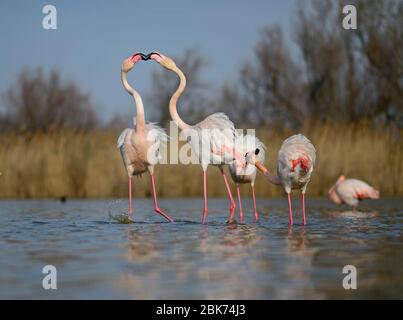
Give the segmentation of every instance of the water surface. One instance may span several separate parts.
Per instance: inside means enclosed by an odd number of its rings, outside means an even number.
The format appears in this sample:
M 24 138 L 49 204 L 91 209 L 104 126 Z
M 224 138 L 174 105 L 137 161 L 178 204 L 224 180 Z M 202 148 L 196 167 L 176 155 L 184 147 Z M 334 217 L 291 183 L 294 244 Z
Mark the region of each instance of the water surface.
M 69 200 L 63 204 L 54 200 L 32 201 L 0 201 L 0 299 L 22 298 L 27 299 L 171 299 L 314 299 L 403 298 L 403 199 L 385 199 L 375 202 L 364 202 L 359 212 L 353 212 L 346 207 L 335 207 L 325 199 L 307 199 L 308 227 L 301 226 L 300 206 L 295 202 L 294 227 L 288 228 L 286 199 L 258 199 L 261 223 L 253 223 L 252 204 L 247 198 L 243 202 L 246 218 L 243 224 L 226 225 L 228 202 L 224 199 L 210 199 L 207 225 L 200 225 L 202 204 L 202 199 L 160 199 L 160 207 L 174 219 L 176 223 L 168 223 L 152 211 L 152 201 L 148 199 L 135 200 L 135 223 L 123 224 L 109 217 L 109 212 L 117 214 L 125 210 L 126 200 Z M 58 290 L 43 290 L 42 285 L 42 267 L 50 264 L 57 268 Z M 358 273 L 358 290 L 345 290 L 342 286 L 344 265 L 355 265 Z

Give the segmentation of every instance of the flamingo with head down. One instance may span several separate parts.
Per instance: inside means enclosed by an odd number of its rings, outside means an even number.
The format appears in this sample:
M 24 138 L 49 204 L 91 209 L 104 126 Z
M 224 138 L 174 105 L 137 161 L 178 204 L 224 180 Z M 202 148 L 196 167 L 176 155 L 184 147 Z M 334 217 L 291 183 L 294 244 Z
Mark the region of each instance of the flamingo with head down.
M 256 177 L 256 167 L 248 163 L 245 165 L 236 159 L 229 165 L 229 169 L 232 179 L 236 184 L 238 201 L 240 220 L 241 223 L 243 219 L 243 211 L 239 184 L 248 183 L 251 185 L 254 208 L 254 216 L 256 223 L 259 219 L 259 215 L 257 211 L 255 192 L 254 184 Z M 244 155 L 250 152 L 254 153 L 256 149 L 259 150 L 257 157 L 258 163 L 264 163 L 265 159 L 265 151 L 266 147 L 264 145 L 257 137 L 253 135 L 248 134 L 239 136 L 236 141 L 236 150 Z
M 129 206 L 128 215 L 131 216 L 133 212 L 132 199 L 132 177 L 140 175 L 148 170 L 151 176 L 151 181 L 154 200 L 154 207 L 155 211 L 169 221 L 174 221 L 159 208 L 158 203 L 155 185 L 154 172 L 154 165 L 158 163 L 161 158 L 160 147 L 167 142 L 168 137 L 163 129 L 153 123 L 149 123 L 145 121 L 144 108 L 141 97 L 137 91 L 131 87 L 127 80 L 127 74 L 139 60 L 147 60 L 147 57 L 141 53 L 137 53 L 123 61 L 121 72 L 121 81 L 126 91 L 133 96 L 136 107 L 136 118 L 134 118 L 134 129 L 125 129 L 118 138 L 117 146 L 120 150 L 121 154 L 129 179 Z
M 290 225 L 293 225 L 293 220 L 290 194 L 292 189 L 300 189 L 302 193 L 302 218 L 303 225 L 306 225 L 305 204 L 305 193 L 311 177 L 315 163 L 316 157 L 316 151 L 312 143 L 303 134 L 297 134 L 288 138 L 283 142 L 278 154 L 277 165 L 277 176 L 273 175 L 264 165 L 259 162 L 257 155 L 261 152 L 257 148 L 254 153 L 250 151 L 246 156 L 247 162 L 253 164 L 268 178 L 270 182 L 276 185 L 282 185 L 288 197 L 289 221 Z
M 374 188 L 366 183 L 360 180 L 356 179 L 346 179 L 344 175 L 341 175 L 338 179 L 335 185 L 330 188 L 329 192 L 329 196 L 332 202 L 338 204 L 345 203 L 353 207 L 354 211 L 361 200 L 366 199 L 379 199 L 380 195 L 379 191 Z
M 153 52 L 148 55 L 150 59 L 154 60 L 167 69 L 177 74 L 180 81 L 178 87 L 171 97 L 169 104 L 169 111 L 172 119 L 180 129 L 190 136 L 190 141 L 188 141 L 193 151 L 199 157 L 203 172 L 203 182 L 204 204 L 202 219 L 202 223 L 205 224 L 207 213 L 207 177 L 206 173 L 209 164 L 217 166 L 221 172 L 230 201 L 230 217 L 229 221 L 233 223 L 236 206 L 224 171 L 223 166 L 230 163 L 236 158 L 241 162 L 245 163 L 245 158 L 234 149 L 234 141 L 238 136 L 233 123 L 226 114 L 220 112 L 212 114 L 200 122 L 194 125 L 188 124 L 182 120 L 177 111 L 177 104 L 178 100 L 186 88 L 186 78 L 184 74 L 176 65 L 172 59 L 157 52 Z

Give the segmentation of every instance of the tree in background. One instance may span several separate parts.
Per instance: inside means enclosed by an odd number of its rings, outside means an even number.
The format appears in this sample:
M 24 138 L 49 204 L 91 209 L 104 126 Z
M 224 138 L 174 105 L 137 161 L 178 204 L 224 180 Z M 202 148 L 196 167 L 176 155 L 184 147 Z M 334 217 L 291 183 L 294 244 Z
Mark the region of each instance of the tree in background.
M 403 2 L 398 0 L 372 1 L 355 0 L 351 1 L 312 0 L 308 3 L 301 3 L 294 18 L 293 38 L 297 50 L 293 51 L 294 47 L 286 45 L 282 30 L 277 26 L 269 26 L 262 31 L 254 50 L 253 59 L 244 63 L 239 73 L 239 82 L 226 84 L 221 91 L 220 104 L 226 107 L 234 121 L 242 125 L 262 126 L 268 124 L 299 128 L 307 118 L 323 122 L 354 122 L 365 120 L 403 126 Z M 343 30 L 342 25 L 342 6 L 352 3 L 356 6 L 358 14 L 358 30 Z
M 55 128 L 92 129 L 97 126 L 98 121 L 90 100 L 89 96 L 85 94 L 73 83 L 63 83 L 59 71 L 51 71 L 48 75 L 44 75 L 43 71 L 39 68 L 35 70 L 23 70 L 19 76 L 17 82 L 11 87 L 7 91 L 5 95 L 6 109 L 5 119 L 3 119 L 3 124 L 12 129 L 25 130 L 33 131 L 38 130 L 44 131 Z
M 311 116 L 317 117 L 321 120 L 337 120 L 347 122 L 353 122 L 363 119 L 396 123 L 401 121 L 403 102 L 402 90 L 403 80 L 402 64 L 403 58 L 402 41 L 403 2 L 396 0 L 374 1 L 365 1 L 361 0 L 351 1 L 341 0 L 337 2 L 328 0 L 324 1 L 313 0 L 308 7 L 300 7 L 295 26 L 296 40 L 302 54 L 305 69 L 308 98 L 307 104 L 310 109 Z M 353 4 L 357 7 L 358 19 L 358 30 L 345 30 L 340 26 L 343 17 L 341 8 L 347 4 Z
M 303 83 L 301 77 L 301 71 L 293 61 L 283 39 L 283 33 L 279 27 L 266 27 L 260 34 L 260 38 L 254 49 L 254 57 L 252 61 L 245 62 L 241 68 L 239 74 L 239 81 L 235 84 L 228 84 L 224 85 L 221 94 L 220 104 L 225 106 L 231 118 L 237 123 L 243 125 L 251 124 L 258 126 L 269 124 L 281 123 L 286 125 L 297 126 L 301 124 L 306 113 L 304 102 L 304 96 Z
M 403 2 L 398 0 L 376 1 L 365 1 L 359 0 L 357 4 L 360 26 L 355 34 L 358 41 L 357 46 L 362 53 L 368 65 L 368 72 L 372 79 L 373 86 L 377 89 L 372 94 L 372 116 L 380 116 L 382 120 L 388 123 L 398 122 L 403 127 Z

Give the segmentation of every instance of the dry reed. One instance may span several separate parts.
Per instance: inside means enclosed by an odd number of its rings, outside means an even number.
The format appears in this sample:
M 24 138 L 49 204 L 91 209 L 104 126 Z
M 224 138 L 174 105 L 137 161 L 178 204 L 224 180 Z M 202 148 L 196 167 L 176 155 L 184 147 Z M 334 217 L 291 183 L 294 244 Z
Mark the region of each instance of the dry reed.
M 0 198 L 49 198 L 62 196 L 85 198 L 125 197 L 127 193 L 127 177 L 116 144 L 116 134 L 110 131 L 100 132 L 77 132 L 66 130 L 60 132 L 19 134 L 13 133 L 0 133 Z M 300 131 L 311 139 L 317 150 L 317 163 L 308 191 L 309 196 L 323 196 L 340 174 L 365 180 L 380 190 L 383 196 L 403 196 L 403 144 L 400 131 L 375 128 L 365 124 L 308 124 Z M 157 186 L 160 197 L 189 197 L 202 195 L 202 172 L 199 165 L 160 165 L 156 167 L 156 176 Z M 277 152 L 282 141 L 293 133 L 280 131 L 260 129 L 258 135 L 268 148 L 266 155 L 266 164 L 275 172 Z M 218 170 L 211 166 L 208 172 L 208 195 L 214 197 L 226 196 L 224 186 Z M 256 184 L 257 195 L 261 197 L 273 197 L 282 195 L 282 189 L 270 184 L 259 174 Z M 145 174 L 134 182 L 135 197 L 147 197 L 151 195 L 149 174 Z M 250 187 L 246 185 L 242 187 L 244 196 L 250 195 Z

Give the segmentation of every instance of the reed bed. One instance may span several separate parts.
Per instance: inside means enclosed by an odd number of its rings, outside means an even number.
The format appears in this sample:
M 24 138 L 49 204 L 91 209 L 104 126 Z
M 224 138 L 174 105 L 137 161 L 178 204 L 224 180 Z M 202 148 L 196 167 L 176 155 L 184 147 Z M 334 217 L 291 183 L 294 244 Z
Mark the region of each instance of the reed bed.
M 127 177 L 116 144 L 117 133 L 111 131 L 97 132 L 81 132 L 66 130 L 46 133 L 0 133 L 0 198 L 56 198 L 60 197 L 79 198 L 111 198 L 127 196 Z M 364 124 L 316 124 L 307 122 L 301 132 L 311 139 L 317 150 L 317 162 L 308 191 L 308 196 L 324 196 L 340 174 L 365 180 L 380 190 L 382 196 L 403 196 L 403 142 L 401 138 L 401 130 L 388 130 Z M 194 197 L 202 195 L 202 171 L 199 165 L 157 165 L 155 172 L 158 192 L 160 197 Z M 288 131 L 260 129 L 256 134 L 267 145 L 266 163 L 275 172 L 277 154 L 282 141 L 293 133 Z M 226 195 L 222 179 L 217 168 L 210 167 L 208 171 L 208 194 L 212 197 L 222 197 Z M 283 194 L 282 189 L 269 184 L 263 176 L 259 175 L 256 184 L 257 197 L 277 197 Z M 135 180 L 134 189 L 135 197 L 151 197 L 150 177 L 147 173 Z M 241 192 L 246 196 L 251 194 L 249 185 L 244 185 Z

